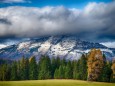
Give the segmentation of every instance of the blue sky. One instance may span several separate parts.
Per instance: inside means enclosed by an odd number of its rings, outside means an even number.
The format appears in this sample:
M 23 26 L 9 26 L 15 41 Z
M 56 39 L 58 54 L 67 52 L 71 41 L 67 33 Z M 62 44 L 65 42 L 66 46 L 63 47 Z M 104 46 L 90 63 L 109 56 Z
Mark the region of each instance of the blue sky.
M 18 1 L 22 1 L 23 0 L 19 0 L 17 1 L 19 2 L 14 2 L 17 0 L 9 0 L 9 3 L 5 3 L 3 2 L 7 0 L 0 0 L 0 7 L 13 6 L 25 6 L 29 7 L 27 6 L 32 7 L 37 7 L 52 6 L 58 6 L 63 5 L 64 7 L 73 8 L 77 8 L 81 9 L 85 7 L 89 2 L 98 2 L 96 3 L 102 2 L 107 3 L 113 1 L 111 0 L 25 0 L 25 2 L 20 2 Z

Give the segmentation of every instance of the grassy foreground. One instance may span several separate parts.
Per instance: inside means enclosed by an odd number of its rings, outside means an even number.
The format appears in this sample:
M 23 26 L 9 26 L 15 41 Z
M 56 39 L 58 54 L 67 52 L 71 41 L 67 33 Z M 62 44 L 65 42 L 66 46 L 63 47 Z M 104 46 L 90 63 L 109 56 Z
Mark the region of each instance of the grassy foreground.
M 91 82 L 76 80 L 29 80 L 27 81 L 0 81 L 0 86 L 115 86 L 115 83 L 105 83 L 101 82 L 103 83 L 99 82 Z

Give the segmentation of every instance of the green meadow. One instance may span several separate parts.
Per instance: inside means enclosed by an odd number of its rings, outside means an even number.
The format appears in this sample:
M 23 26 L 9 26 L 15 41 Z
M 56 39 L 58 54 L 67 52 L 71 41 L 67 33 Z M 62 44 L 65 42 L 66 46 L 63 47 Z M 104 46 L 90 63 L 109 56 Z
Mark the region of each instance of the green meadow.
M 0 81 L 0 86 L 115 86 L 115 83 L 111 83 L 97 82 L 82 81 L 78 80 L 29 80 L 27 81 Z

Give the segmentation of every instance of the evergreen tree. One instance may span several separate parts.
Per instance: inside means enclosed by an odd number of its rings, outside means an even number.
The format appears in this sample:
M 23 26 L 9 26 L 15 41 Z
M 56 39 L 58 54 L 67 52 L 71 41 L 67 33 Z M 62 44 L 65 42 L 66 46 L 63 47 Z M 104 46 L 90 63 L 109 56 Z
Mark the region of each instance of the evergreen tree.
M 25 57 L 22 57 L 21 61 L 20 59 L 20 78 L 21 80 L 25 80 L 26 78 L 25 65 Z
M 1 81 L 5 81 L 10 80 L 10 68 L 7 64 L 4 64 L 0 65 L 0 79 Z
M 20 79 L 23 80 L 28 80 L 29 78 L 29 59 L 24 57 L 22 57 L 22 59 L 20 61 L 20 68 L 19 66 L 20 70 Z
M 76 79 L 77 67 L 76 68 L 77 62 L 78 61 L 72 61 L 73 71 L 73 79 Z
M 110 82 L 110 80 L 112 72 L 111 67 L 111 63 L 109 62 L 105 62 L 101 73 L 98 79 L 98 81 L 105 82 Z
M 59 69 L 56 69 L 54 73 L 54 79 L 59 79 Z
M 26 72 L 25 76 L 26 75 L 25 79 L 28 80 L 29 78 L 29 59 L 27 57 L 25 60 L 25 74 Z M 37 70 L 36 69 L 36 71 L 37 71 Z
M 79 64 L 79 71 L 80 79 L 83 80 L 87 80 L 87 57 L 83 54 L 80 59 Z
M 60 59 L 60 65 L 65 66 L 67 63 L 64 57 L 61 61 Z
M 54 74 L 57 67 L 56 59 L 54 58 L 52 58 L 51 63 L 51 74 L 52 78 L 54 78 Z
M 73 75 L 72 64 L 71 66 L 71 61 L 69 61 L 68 60 L 67 65 L 65 68 L 65 78 L 68 79 L 72 79 Z
M 18 80 L 17 69 L 17 62 L 16 61 L 12 63 L 11 72 L 11 80 Z
M 18 80 L 21 80 L 21 69 L 20 60 L 18 60 L 17 63 L 17 74 Z
M 115 58 L 112 63 L 111 70 L 112 68 L 112 71 L 111 82 L 114 82 L 115 84 Z
M 65 66 L 60 65 L 58 72 L 58 76 L 60 79 L 64 79 L 65 77 Z
M 77 60 L 75 64 L 74 62 L 75 66 L 74 64 L 73 77 L 74 79 L 85 80 L 87 79 L 87 56 L 83 54 L 82 55 L 80 59 L 78 59 L 78 62 Z
M 30 56 L 29 63 L 29 79 L 32 80 L 36 80 L 38 75 L 37 65 L 36 60 L 34 56 L 32 56 L 31 58 Z
M 45 56 L 44 56 L 40 59 L 39 64 L 39 70 L 38 79 L 50 79 L 51 77 L 51 61 L 49 57 Z
M 24 55 L 21 60 L 17 61 L 17 68 L 18 78 L 21 80 L 28 80 L 29 78 L 29 59 L 24 57 Z
M 73 78 L 76 79 L 81 80 L 82 76 L 81 78 L 80 71 L 80 60 L 76 61 L 74 61 L 73 70 Z

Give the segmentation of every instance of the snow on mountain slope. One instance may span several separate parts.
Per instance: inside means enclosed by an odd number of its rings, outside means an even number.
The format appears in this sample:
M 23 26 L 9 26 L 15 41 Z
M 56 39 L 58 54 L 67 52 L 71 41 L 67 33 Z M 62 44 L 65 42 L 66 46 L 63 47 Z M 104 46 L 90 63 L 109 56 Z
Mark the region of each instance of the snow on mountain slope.
M 47 41 L 42 44 L 41 45 L 41 46 L 38 50 L 39 53 L 43 54 L 43 55 L 47 53 L 50 48 L 51 44 L 51 43 Z
M 64 58 L 72 60 L 76 60 L 80 58 L 82 54 L 88 53 L 92 48 L 101 49 L 106 56 L 108 60 L 109 59 L 110 60 L 115 57 L 115 49 L 112 49 L 108 48 L 105 46 L 101 44 L 97 43 L 93 43 L 85 41 L 78 40 L 76 36 L 55 36 L 53 37 L 43 37 L 34 39 L 30 39 L 26 41 L 21 41 L 20 43 L 4 48 L 0 49 L 0 58 L 15 59 L 20 59 L 22 56 L 29 57 L 33 55 L 36 56 L 36 57 L 38 60 L 41 55 L 47 55 L 51 58 L 53 57 L 57 57 Z
M 30 42 L 24 42 L 19 44 L 17 49 L 19 50 L 25 48 L 29 48 L 30 46 Z
M 7 47 L 9 45 L 1 44 L 0 45 L 0 49 Z

